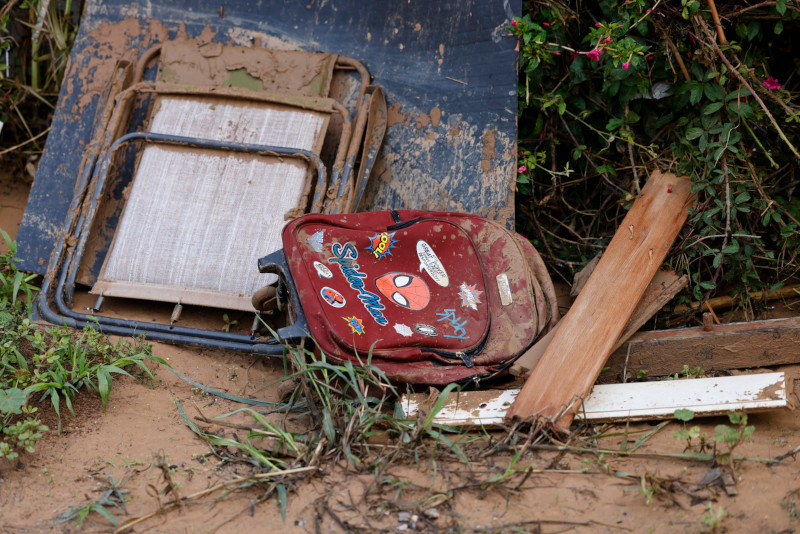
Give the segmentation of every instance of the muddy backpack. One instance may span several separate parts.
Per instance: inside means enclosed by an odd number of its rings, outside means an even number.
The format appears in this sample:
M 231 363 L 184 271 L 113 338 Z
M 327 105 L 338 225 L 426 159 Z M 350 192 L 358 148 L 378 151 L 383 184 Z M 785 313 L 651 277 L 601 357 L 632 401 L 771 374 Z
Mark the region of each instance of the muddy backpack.
M 370 363 L 384 371 L 389 379 L 397 382 L 434 385 L 488 378 L 503 371 L 558 321 L 553 287 L 540 256 L 525 238 L 476 215 L 409 210 L 336 215 L 308 214 L 286 224 L 282 234 L 283 249 L 259 260 L 259 271 L 279 274 L 277 298 L 288 309 L 292 324 L 277 332 L 282 342 L 310 336 L 330 361 L 339 362 Z

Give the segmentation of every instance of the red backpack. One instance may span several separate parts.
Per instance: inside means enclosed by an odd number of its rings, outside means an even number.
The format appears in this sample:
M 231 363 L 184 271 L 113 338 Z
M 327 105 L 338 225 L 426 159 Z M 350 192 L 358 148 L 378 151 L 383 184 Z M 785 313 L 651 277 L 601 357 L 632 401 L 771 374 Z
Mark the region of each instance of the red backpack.
M 281 274 L 279 297 L 290 304 L 293 326 L 277 331 L 281 340 L 311 336 L 329 360 L 362 364 L 369 360 L 395 382 L 437 385 L 490 377 L 503 371 L 559 320 L 553 287 L 540 256 L 526 239 L 476 215 L 409 210 L 334 215 L 307 214 L 286 224 L 282 236 L 284 249 L 259 260 L 259 271 Z

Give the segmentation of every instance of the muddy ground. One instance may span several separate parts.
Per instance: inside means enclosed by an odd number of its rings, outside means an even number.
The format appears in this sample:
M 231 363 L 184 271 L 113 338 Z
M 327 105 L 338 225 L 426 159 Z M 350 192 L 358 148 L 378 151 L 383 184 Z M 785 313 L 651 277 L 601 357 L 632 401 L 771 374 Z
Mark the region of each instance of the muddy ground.
M 728 496 L 721 486 L 697 487 L 713 469 L 711 464 L 659 457 L 661 453 L 683 452 L 686 444 L 673 436 L 682 426 L 675 421 L 665 426 L 636 451 L 639 456 L 623 458 L 608 454 L 560 454 L 550 451 L 526 451 L 513 465 L 511 451 L 500 451 L 482 458 L 475 452 L 504 436 L 504 431 L 490 432 L 471 446 L 473 461 L 469 464 L 423 456 L 396 463 L 378 478 L 371 472 L 359 473 L 342 462 L 307 474 L 289 489 L 284 519 L 276 499 L 251 505 L 268 488 L 265 484 L 230 494 L 220 490 L 190 500 L 181 508 L 170 507 L 173 494 L 164 494 L 166 469 L 181 497 L 189 496 L 247 473 L 245 466 L 223 465 L 181 419 L 175 401 L 180 401 L 192 418 L 201 413 L 208 417 L 232 411 L 240 406 L 205 394 L 161 367 L 154 366 L 156 381 L 116 379 L 106 411 L 97 396 L 83 392 L 76 401 L 76 416 L 63 415 L 61 434 L 55 432 L 56 420 L 46 405 L 40 406 L 45 420 L 54 428 L 38 443 L 36 453 L 22 455 L 17 462 L 0 459 L 0 533 L 113 531 L 109 522 L 93 512 L 78 529 L 73 522 L 53 524 L 53 517 L 100 498 L 108 477 L 125 482 L 126 512 L 113 511 L 120 523 L 150 514 L 154 515 L 132 527 L 131 532 L 365 532 L 414 530 L 428 532 L 686 532 L 800 532 L 796 501 L 800 501 L 800 468 L 792 455 L 775 464 L 747 460 L 736 467 L 736 495 Z M 152 352 L 168 360 L 179 371 L 205 385 L 239 395 L 277 401 L 276 381 L 284 375 L 283 363 L 240 354 L 155 344 Z M 800 446 L 800 411 L 784 411 L 750 416 L 756 432 L 737 449 L 737 454 L 758 458 L 776 458 Z M 5 175 L 0 182 L 0 227 L 14 235 L 22 215 L 28 187 L 22 179 Z M 625 439 L 630 446 L 642 430 L 655 428 L 647 424 L 617 425 L 598 445 L 609 450 L 620 450 Z M 797 405 L 800 365 L 777 369 L 787 371 L 790 401 Z M 727 423 L 726 418 L 705 419 L 701 430 L 713 437 L 715 424 Z M 500 483 L 489 482 L 506 472 Z M 236 430 L 228 428 L 225 434 L 231 438 Z

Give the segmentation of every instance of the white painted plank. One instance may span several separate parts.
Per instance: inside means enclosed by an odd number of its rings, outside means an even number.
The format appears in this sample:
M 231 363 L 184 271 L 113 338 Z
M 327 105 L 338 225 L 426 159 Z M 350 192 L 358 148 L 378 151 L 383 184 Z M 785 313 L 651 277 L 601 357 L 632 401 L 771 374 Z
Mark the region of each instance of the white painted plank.
M 594 423 L 609 421 L 671 419 L 675 410 L 681 408 L 692 410 L 697 418 L 724 414 L 730 411 L 756 412 L 788 407 L 784 372 L 723 377 L 651 382 L 640 382 L 594 386 L 578 417 Z M 455 426 L 492 426 L 502 424 L 506 411 L 519 393 L 519 389 L 502 390 L 471 391 L 451 394 L 441 411 L 434 417 L 434 422 Z M 401 397 L 401 404 L 408 417 L 414 417 L 429 396 L 425 394 L 412 394 Z

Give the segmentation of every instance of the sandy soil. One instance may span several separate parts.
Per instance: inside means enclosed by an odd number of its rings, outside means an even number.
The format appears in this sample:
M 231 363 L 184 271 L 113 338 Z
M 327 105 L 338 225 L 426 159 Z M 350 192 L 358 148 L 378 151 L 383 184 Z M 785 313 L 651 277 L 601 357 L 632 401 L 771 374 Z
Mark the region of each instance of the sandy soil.
M 359 473 L 343 464 L 329 465 L 298 480 L 289 491 L 285 520 L 275 499 L 251 505 L 267 489 L 264 485 L 233 493 L 217 491 L 177 509 L 167 510 L 133 527 L 132 532 L 366 532 L 415 530 L 429 532 L 700 532 L 792 532 L 800 530 L 795 501 L 800 500 L 800 469 L 792 456 L 774 465 L 748 460 L 736 468 L 736 496 L 728 496 L 719 485 L 697 486 L 714 469 L 710 464 L 658 457 L 661 453 L 683 452 L 685 443 L 672 437 L 681 425 L 673 421 L 636 450 L 638 457 L 621 458 L 610 454 L 561 454 L 551 451 L 527 451 L 514 463 L 511 452 L 502 449 L 481 459 L 477 453 L 470 465 L 423 456 L 391 467 L 377 479 L 373 472 Z M 25 454 L 17 461 L 0 460 L 0 533 L 35 532 L 102 532 L 114 530 L 106 520 L 94 513 L 77 530 L 72 523 L 52 524 L 54 516 L 97 499 L 109 475 L 117 482 L 126 478 L 126 513 L 114 512 L 121 522 L 156 512 L 173 499 L 165 490 L 164 466 L 184 497 L 246 473 L 246 468 L 221 465 L 209 452 L 209 447 L 190 430 L 177 412 L 176 400 L 180 401 L 192 418 L 200 412 L 209 417 L 234 410 L 240 405 L 207 395 L 161 367 L 155 369 L 156 381 L 116 380 L 106 412 L 97 397 L 84 393 L 76 401 L 76 416 L 64 415 L 60 435 L 51 430 L 39 443 L 35 454 Z M 238 354 L 154 344 L 153 353 L 167 359 L 177 370 L 208 386 L 239 395 L 277 401 L 275 381 L 284 375 L 282 362 Z M 750 416 L 756 433 L 736 450 L 738 455 L 774 459 L 800 445 L 800 414 L 784 411 Z M 6 176 L 0 183 L 0 227 L 15 234 L 28 186 Z M 654 428 L 648 424 L 617 425 L 596 445 L 615 451 L 633 443 L 641 431 Z M 476 432 L 470 450 L 477 451 L 505 435 L 500 431 L 486 435 Z M 796 404 L 800 365 L 779 369 L 788 372 L 790 397 Z M 708 419 L 700 426 L 711 437 L 723 418 Z M 55 416 L 42 406 L 46 421 L 55 428 Z M 235 429 L 223 429 L 231 438 Z

